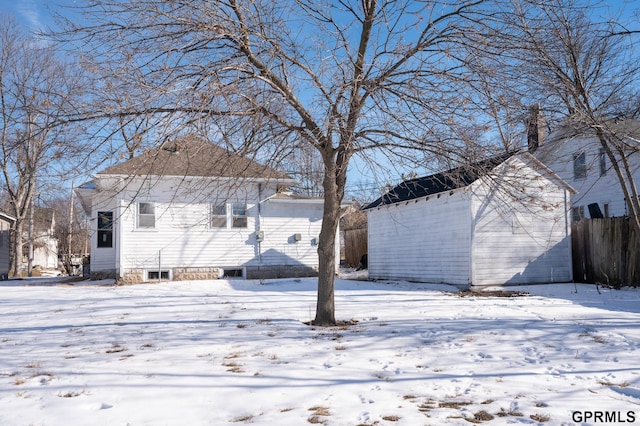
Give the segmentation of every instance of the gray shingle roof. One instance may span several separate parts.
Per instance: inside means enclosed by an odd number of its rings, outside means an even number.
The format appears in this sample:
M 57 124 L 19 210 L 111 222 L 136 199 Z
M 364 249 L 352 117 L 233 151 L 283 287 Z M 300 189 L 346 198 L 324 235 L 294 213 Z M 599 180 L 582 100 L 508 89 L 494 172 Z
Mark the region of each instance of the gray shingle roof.
M 145 152 L 141 155 L 124 162 L 108 168 L 98 173 L 100 175 L 116 175 L 191 176 L 245 178 L 280 179 L 292 180 L 289 176 L 272 168 L 227 150 L 220 146 L 193 135 L 187 135 L 178 138 L 159 147 Z
M 396 186 L 379 198 L 373 202 L 364 207 L 363 210 L 370 209 L 382 205 L 395 203 L 414 199 L 446 191 L 468 186 L 481 177 L 487 174 L 495 167 L 514 155 L 514 153 L 508 153 L 502 155 L 490 158 L 473 164 L 461 166 L 450 170 L 432 175 L 405 181 Z

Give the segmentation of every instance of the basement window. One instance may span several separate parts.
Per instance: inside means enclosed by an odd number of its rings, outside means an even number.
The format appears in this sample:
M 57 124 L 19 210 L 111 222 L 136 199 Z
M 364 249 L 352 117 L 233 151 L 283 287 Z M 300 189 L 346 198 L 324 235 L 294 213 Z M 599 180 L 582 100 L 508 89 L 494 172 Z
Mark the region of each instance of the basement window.
M 170 279 L 170 275 L 168 270 L 164 270 L 160 271 L 156 270 L 157 271 L 147 271 L 147 280 L 168 280 Z
M 241 268 L 228 268 L 230 269 L 225 268 L 224 271 L 224 278 L 242 278 L 243 276 L 243 269 Z

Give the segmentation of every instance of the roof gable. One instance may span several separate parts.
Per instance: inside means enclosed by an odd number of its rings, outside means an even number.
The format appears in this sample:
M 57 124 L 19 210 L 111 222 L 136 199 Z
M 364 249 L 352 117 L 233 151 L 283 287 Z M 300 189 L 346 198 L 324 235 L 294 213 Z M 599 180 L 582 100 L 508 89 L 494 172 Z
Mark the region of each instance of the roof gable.
M 575 189 L 562 179 L 554 172 L 528 152 L 513 152 L 494 157 L 475 163 L 452 169 L 445 172 L 406 181 L 401 183 L 378 199 L 363 208 L 365 210 L 384 205 L 397 203 L 469 186 L 482 177 L 488 175 L 498 166 L 517 157 L 560 187 L 572 193 L 576 193 Z
M 292 179 L 284 173 L 250 159 L 229 151 L 215 144 L 194 135 L 187 135 L 164 144 L 160 147 L 147 151 L 141 155 L 101 171 L 97 175 L 111 175 L 144 176 L 148 175 L 159 176 L 189 176 L 245 178 L 280 179 Z
M 443 172 L 427 176 L 405 181 L 401 183 L 370 204 L 364 207 L 365 210 L 382 205 L 397 203 L 464 187 L 468 186 L 514 155 L 513 153 L 508 153 L 481 161 L 473 164 L 465 165 Z

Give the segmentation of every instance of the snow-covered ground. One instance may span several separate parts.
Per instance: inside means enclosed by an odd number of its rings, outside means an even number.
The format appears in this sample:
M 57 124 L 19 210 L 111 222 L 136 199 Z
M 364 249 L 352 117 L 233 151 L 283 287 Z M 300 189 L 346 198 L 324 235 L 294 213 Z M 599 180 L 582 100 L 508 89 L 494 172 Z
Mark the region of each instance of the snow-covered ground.
M 209 425 L 230 424 L 293 425 L 320 423 L 331 425 L 429 425 L 482 423 L 487 424 L 640 424 L 640 294 L 637 289 L 613 290 L 570 284 L 512 288 L 532 295 L 515 297 L 459 296 L 454 288 L 403 283 L 376 283 L 341 279 L 336 282 L 337 318 L 353 324 L 325 329 L 304 324 L 314 317 L 316 293 L 314 279 L 266 281 L 222 280 L 113 287 L 107 282 L 55 283 L 56 278 L 0 282 L 0 425 Z

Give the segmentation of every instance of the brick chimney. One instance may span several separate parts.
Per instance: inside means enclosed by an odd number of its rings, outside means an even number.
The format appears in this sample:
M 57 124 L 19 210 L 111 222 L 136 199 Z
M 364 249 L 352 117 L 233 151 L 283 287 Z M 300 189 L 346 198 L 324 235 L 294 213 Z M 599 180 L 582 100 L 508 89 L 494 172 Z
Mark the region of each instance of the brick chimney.
M 526 119 L 527 135 L 528 149 L 531 153 L 535 152 L 540 145 L 544 140 L 546 136 L 546 123 L 543 115 L 540 109 L 540 105 L 537 104 L 529 108 L 529 113 Z

